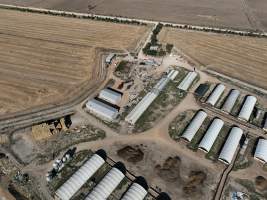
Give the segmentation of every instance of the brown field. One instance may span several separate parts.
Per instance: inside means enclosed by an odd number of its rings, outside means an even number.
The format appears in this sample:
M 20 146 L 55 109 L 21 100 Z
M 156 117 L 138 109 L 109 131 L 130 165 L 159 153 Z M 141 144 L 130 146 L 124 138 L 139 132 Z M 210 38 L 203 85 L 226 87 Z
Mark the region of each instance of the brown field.
M 207 68 L 241 80 L 263 88 L 267 90 L 267 40 L 258 38 L 246 37 L 232 36 L 219 34 L 199 32 L 165 28 L 160 34 L 160 40 L 165 43 L 172 43 L 179 49 L 199 63 Z
M 177 23 L 182 23 L 200 25 L 237 28 L 244 29 L 255 29 L 259 28 L 262 29 L 267 28 L 267 5 L 266 0 L 222 0 L 218 1 L 210 0 L 164 0 L 111 0 L 75 0 L 77 1 L 69 0 L 48 0 L 44 1 L 36 0 L 30 0 L 26 1 L 20 0 L 0 0 L 0 3 L 12 4 L 17 5 L 38 7 L 52 9 L 63 10 L 88 13 L 87 12 L 106 15 L 112 15 L 129 17 L 134 18 L 147 19 Z
M 72 94 L 79 92 L 79 86 L 88 84 L 88 89 L 97 79 L 98 68 L 99 51 L 104 48 L 118 50 L 133 50 L 139 41 L 145 34 L 149 27 L 142 26 L 134 26 L 128 25 L 107 23 L 94 21 L 26 13 L 1 9 L 0 12 L 0 109 L 0 115 L 15 112 L 42 105 L 53 103 L 73 97 Z

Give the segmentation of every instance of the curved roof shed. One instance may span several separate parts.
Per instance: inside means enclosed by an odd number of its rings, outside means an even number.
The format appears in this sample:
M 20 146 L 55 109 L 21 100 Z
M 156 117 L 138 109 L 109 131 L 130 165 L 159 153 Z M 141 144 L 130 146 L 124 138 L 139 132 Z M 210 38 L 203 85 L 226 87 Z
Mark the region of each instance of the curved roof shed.
M 113 167 L 104 177 L 89 194 L 85 199 L 86 200 L 106 200 L 117 187 L 121 182 L 124 178 L 126 173 L 126 169 L 124 165 L 122 163 L 118 162 Z
M 207 103 L 212 105 L 213 106 L 215 105 L 223 93 L 225 89 L 225 86 L 222 84 L 218 84 L 209 96 L 206 102 Z
M 146 180 L 142 177 L 137 177 L 135 181 L 134 182 L 121 199 L 122 200 L 142 200 L 146 197 L 147 193 L 148 187 Z
M 265 139 L 259 139 L 256 149 L 254 156 L 254 158 L 264 163 L 267 163 L 267 140 Z
M 186 91 L 187 91 L 192 84 L 196 77 L 197 77 L 197 73 L 193 71 L 194 72 L 189 72 L 179 85 L 178 88 L 179 89 Z
M 239 144 L 243 134 L 243 130 L 238 127 L 233 127 L 230 132 L 224 145 L 222 150 L 221 151 L 219 156 L 219 160 L 229 165 L 231 163 L 237 148 Z
M 230 113 L 232 110 L 240 94 L 240 91 L 235 89 L 234 89 L 232 90 L 231 90 L 227 98 L 222 107 L 222 110 L 228 113 Z
M 122 94 L 119 92 L 115 92 L 117 91 L 108 88 L 104 88 L 106 89 L 101 90 L 99 94 L 99 98 L 104 100 L 112 104 L 116 105 L 120 102 L 122 98 Z
M 207 113 L 201 110 L 197 112 L 197 113 L 189 124 L 181 137 L 185 139 L 190 142 L 193 138 L 203 123 L 207 116 Z
M 257 101 L 256 97 L 252 96 L 247 96 L 245 101 L 239 113 L 238 118 L 244 120 L 248 121 L 252 113 L 254 108 Z
M 217 118 L 215 118 L 209 127 L 204 136 L 199 145 L 199 149 L 200 149 L 206 152 L 209 152 L 214 143 L 222 128 L 224 124 L 224 123 L 221 119 Z
M 99 154 L 96 152 L 93 156 L 80 167 L 79 170 L 74 173 L 62 186 L 58 188 L 55 194 L 59 199 L 63 200 L 67 200 L 71 199 L 74 194 L 92 177 L 95 173 L 105 162 L 106 157 L 105 157 L 103 153 L 101 151 Z

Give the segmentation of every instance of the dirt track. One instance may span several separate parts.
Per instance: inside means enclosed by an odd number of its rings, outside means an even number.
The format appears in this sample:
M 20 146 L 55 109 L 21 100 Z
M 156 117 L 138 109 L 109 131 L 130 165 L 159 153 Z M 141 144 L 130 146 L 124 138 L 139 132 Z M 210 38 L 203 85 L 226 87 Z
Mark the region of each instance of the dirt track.
M 227 35 L 182 30 L 165 28 L 160 34 L 161 41 L 174 44 L 179 49 L 199 63 L 207 68 L 249 83 L 267 89 L 267 56 L 265 52 L 267 51 L 267 40 L 265 39 L 246 37 L 231 36 Z
M 97 62 L 99 52 L 104 48 L 123 51 L 124 49 L 133 50 L 148 28 L 143 26 L 133 26 L 67 18 L 35 14 L 26 13 L 1 9 L 0 16 L 0 66 L 1 70 L 0 81 L 0 115 L 23 110 L 38 106 L 65 100 L 78 94 L 80 88 L 89 87 L 94 84 L 98 71 Z

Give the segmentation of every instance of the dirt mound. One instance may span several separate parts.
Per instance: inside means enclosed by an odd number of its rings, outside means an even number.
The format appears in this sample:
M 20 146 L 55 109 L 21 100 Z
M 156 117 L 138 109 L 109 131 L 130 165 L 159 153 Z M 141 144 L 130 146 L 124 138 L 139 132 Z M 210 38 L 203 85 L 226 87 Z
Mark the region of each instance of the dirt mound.
M 262 176 L 257 176 L 255 179 L 255 181 L 256 189 L 262 191 L 266 191 L 267 189 L 267 179 Z
M 161 165 L 157 165 L 155 166 L 155 170 L 159 177 L 160 177 L 164 180 L 170 182 L 180 181 L 180 169 L 181 161 L 180 157 L 176 156 L 177 157 L 170 157 L 164 162 L 162 166 Z
M 117 151 L 117 155 L 127 161 L 132 163 L 136 163 L 142 161 L 144 157 L 144 152 L 139 148 L 137 147 L 139 146 L 134 147 L 130 146 L 126 146 L 122 148 Z
M 184 187 L 183 188 L 184 193 L 192 195 L 192 193 L 200 192 L 199 191 L 207 177 L 206 173 L 205 173 L 202 171 L 191 171 L 189 175 L 189 177 Z

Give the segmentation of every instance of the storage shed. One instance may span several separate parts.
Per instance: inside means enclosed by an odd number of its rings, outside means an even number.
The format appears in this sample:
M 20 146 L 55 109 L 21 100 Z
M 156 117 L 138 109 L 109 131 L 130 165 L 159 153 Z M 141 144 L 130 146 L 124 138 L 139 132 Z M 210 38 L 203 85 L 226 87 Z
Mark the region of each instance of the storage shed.
M 161 192 L 157 197 L 156 200 L 171 200 L 170 196 L 166 193 L 165 192 Z
M 255 151 L 254 158 L 260 161 L 260 162 L 267 163 L 267 140 L 265 139 L 259 139 L 258 142 L 257 146 Z
M 265 118 L 264 121 L 265 119 L 263 126 L 263 130 L 267 132 L 267 114 L 265 114 Z
M 230 113 L 232 110 L 240 94 L 240 91 L 235 89 L 232 89 L 228 95 L 227 98 L 224 103 L 222 107 L 222 110 L 228 113 Z
M 232 128 L 222 149 L 219 156 L 219 160 L 228 165 L 231 163 L 237 149 L 240 143 L 240 141 L 243 135 L 243 130 L 238 127 L 232 127 Z
M 256 97 L 252 96 L 247 96 L 245 101 L 239 113 L 238 118 L 243 120 L 247 121 L 249 120 L 255 106 L 257 101 Z
M 224 124 L 224 123 L 221 119 L 217 118 L 215 118 L 209 127 L 200 143 L 198 148 L 206 152 L 209 152 L 214 143 L 222 128 Z
M 113 167 L 104 177 L 89 194 L 85 199 L 86 200 L 106 200 L 111 194 L 118 186 L 124 178 L 126 173 L 126 169 L 123 163 L 119 162 L 113 166 Z
M 189 72 L 179 85 L 178 88 L 179 89 L 186 91 L 187 91 L 192 84 L 195 79 L 196 79 L 197 75 L 197 73 L 193 71 L 194 72 Z
M 101 91 L 99 94 L 99 98 L 104 100 L 112 104 L 116 105 L 121 101 L 122 97 L 122 93 L 116 91 L 112 89 L 106 88 L 102 90 Z
M 137 177 L 133 184 L 130 187 L 121 199 L 122 200 L 143 200 L 146 196 L 148 192 L 148 186 L 146 180 L 142 177 Z
M 102 102 L 95 99 L 91 99 L 93 100 L 89 100 L 86 104 L 86 108 L 91 112 L 99 117 L 104 119 L 105 120 L 111 121 L 115 119 L 116 119 L 119 114 L 119 113 L 118 109 L 115 108 Z
M 87 161 L 66 181 L 63 185 L 56 190 L 55 195 L 59 200 L 67 200 L 71 199 L 74 194 L 86 183 L 105 162 L 106 158 L 106 154 L 103 150 L 99 150 Z
M 213 106 L 216 104 L 223 93 L 225 89 L 225 86 L 222 84 L 218 84 L 214 89 L 210 95 L 209 96 L 206 102 L 209 104 L 211 104 Z
M 203 123 L 207 116 L 207 113 L 201 110 L 199 110 L 190 123 L 187 127 L 182 136 L 180 136 L 189 142 L 191 141 Z

